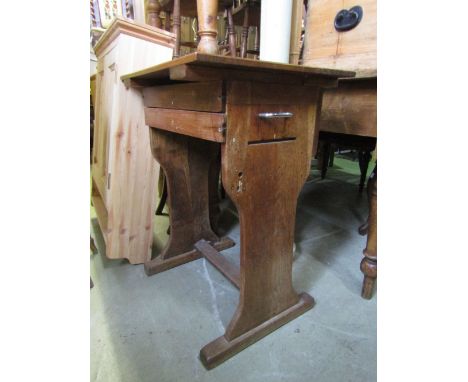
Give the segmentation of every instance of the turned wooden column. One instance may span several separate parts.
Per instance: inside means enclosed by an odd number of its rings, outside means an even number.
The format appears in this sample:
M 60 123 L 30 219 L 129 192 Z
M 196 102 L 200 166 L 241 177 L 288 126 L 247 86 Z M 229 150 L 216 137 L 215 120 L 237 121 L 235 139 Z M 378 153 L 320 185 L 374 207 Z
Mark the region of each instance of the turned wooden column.
M 364 278 L 361 296 L 366 299 L 371 299 L 377 275 L 377 166 L 369 179 L 368 184 L 369 210 L 369 215 L 367 225 L 367 245 L 363 252 L 364 256 L 360 266 L 361 271 L 364 273 Z
M 230 55 L 234 57 L 236 56 L 236 35 L 235 28 L 232 15 L 232 11 L 231 7 L 226 8 L 227 16 L 227 26 L 229 42 L 229 47 Z
M 197 0 L 198 25 L 199 27 L 198 36 L 201 38 L 198 44 L 197 51 L 201 53 L 214 54 L 218 54 L 217 31 L 217 24 L 218 0 Z
M 146 11 L 147 13 L 147 24 L 148 24 L 154 27 L 161 28 L 161 20 L 159 16 L 161 10 L 161 6 L 158 0 L 148 0 Z
M 249 7 L 247 6 L 244 11 L 244 17 L 241 36 L 241 44 L 240 57 L 245 58 L 247 55 L 248 34 L 249 30 Z
M 176 58 L 180 56 L 180 52 L 181 30 L 181 25 L 180 4 L 180 0 L 174 0 L 173 12 L 172 17 L 173 15 L 173 32 L 175 35 L 175 42 L 174 49 L 173 58 Z
M 130 7 L 131 7 L 130 2 L 131 1 L 127 0 L 125 2 L 126 14 L 126 18 L 128 19 L 132 18 L 132 13 Z
M 360 171 L 360 175 L 359 192 L 362 192 L 364 188 L 365 181 L 370 160 L 371 160 L 371 152 L 368 150 L 359 150 L 358 156 L 359 162 Z
M 255 60 L 259 58 L 260 40 L 260 28 L 258 25 L 256 28 L 256 31 L 254 43 L 254 51 L 257 52 L 259 52 L 254 55 Z
M 171 15 L 170 13 L 166 11 L 165 13 L 164 24 L 164 30 L 169 31 L 171 31 Z
M 95 27 L 97 26 L 97 22 L 95 14 L 93 0 L 90 0 L 90 13 L 92 22 L 92 26 Z

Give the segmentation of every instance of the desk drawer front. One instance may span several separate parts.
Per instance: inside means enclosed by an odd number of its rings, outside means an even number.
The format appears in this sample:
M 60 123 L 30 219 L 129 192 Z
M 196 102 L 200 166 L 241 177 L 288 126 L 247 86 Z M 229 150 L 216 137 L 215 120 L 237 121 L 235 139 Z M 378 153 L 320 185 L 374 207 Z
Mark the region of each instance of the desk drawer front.
M 175 133 L 220 143 L 226 141 L 223 133 L 225 121 L 225 116 L 221 113 L 216 113 L 180 110 L 157 108 L 145 108 L 145 116 L 146 124 L 150 127 Z
M 233 82 L 227 85 L 227 105 L 226 110 L 232 121 L 240 118 L 243 122 L 243 128 L 246 129 L 247 144 L 269 143 L 294 140 L 301 134 L 298 130 L 304 129 L 304 121 L 308 121 L 310 107 L 317 99 L 318 94 L 317 88 L 301 87 L 278 84 L 264 84 L 245 82 Z
M 143 88 L 144 107 L 186 110 L 210 112 L 221 112 L 224 110 L 222 92 L 222 81 L 208 81 L 210 82 L 189 83 L 185 83 L 173 85 L 158 86 Z
M 374 86 L 364 87 L 341 86 L 337 89 L 332 89 L 324 92 L 320 123 L 320 130 L 337 133 L 346 134 L 375 137 L 377 136 L 377 92 L 376 83 Z
M 248 140 L 249 144 L 254 143 L 259 143 L 264 141 L 283 140 L 288 140 L 295 139 L 297 135 L 298 118 L 301 118 L 302 109 L 296 105 L 284 104 L 282 105 L 252 105 L 248 107 L 248 110 L 250 122 L 248 126 Z M 262 118 L 261 115 L 265 113 L 278 114 L 290 114 L 290 116 L 271 118 Z

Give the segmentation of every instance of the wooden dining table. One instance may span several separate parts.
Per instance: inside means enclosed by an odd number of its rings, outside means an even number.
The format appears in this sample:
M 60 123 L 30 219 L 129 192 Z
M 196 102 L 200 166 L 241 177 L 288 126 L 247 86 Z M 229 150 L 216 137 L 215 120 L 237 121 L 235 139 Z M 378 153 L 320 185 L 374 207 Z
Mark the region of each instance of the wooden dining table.
M 152 275 L 196 259 L 205 258 L 239 289 L 240 295 L 237 309 L 223 335 L 203 347 L 200 352 L 200 359 L 207 369 L 212 368 L 313 307 L 314 299 L 308 294 L 295 292 L 292 281 L 293 239 L 298 195 L 309 173 L 313 146 L 318 134 L 316 127 L 320 112 L 323 89 L 337 87 L 337 78 L 352 77 L 354 72 L 308 67 L 196 53 L 121 77 L 125 84 L 140 89 L 143 95 L 146 123 L 149 127 L 151 149 L 154 157 L 160 164 L 167 178 L 168 200 L 170 215 L 170 237 L 166 246 L 158 256 L 145 264 L 146 274 Z M 220 251 L 235 244 L 228 238 L 219 238 L 210 227 L 208 187 L 210 169 L 219 161 L 219 153 L 221 158 L 222 185 L 238 210 L 240 222 L 240 268 L 230 262 Z

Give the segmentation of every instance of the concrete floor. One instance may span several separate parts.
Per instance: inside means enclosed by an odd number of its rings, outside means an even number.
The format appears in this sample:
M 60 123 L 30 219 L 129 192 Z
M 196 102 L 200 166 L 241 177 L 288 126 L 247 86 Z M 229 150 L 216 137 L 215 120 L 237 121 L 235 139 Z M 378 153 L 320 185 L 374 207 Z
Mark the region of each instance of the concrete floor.
M 199 350 L 207 343 L 223 334 L 236 308 L 239 292 L 203 258 L 151 277 L 146 277 L 142 265 L 133 266 L 124 261 L 110 261 L 106 259 L 104 244 L 96 219 L 92 219 L 92 232 L 100 253 L 91 257 L 91 275 L 95 286 L 90 292 L 91 308 L 91 381 L 160 382 L 211 381 L 300 381 L 363 382 L 376 380 L 376 293 L 370 302 L 360 297 L 362 277 L 359 267 L 366 239 L 357 233 L 358 226 L 366 219 L 367 201 L 365 194 L 359 195 L 357 189 L 359 178 L 358 163 L 336 157 L 334 167 L 329 169 L 326 180 L 321 180 L 315 170 L 301 192 L 298 206 L 293 273 L 293 280 L 296 291 L 308 291 L 316 300 L 316 307 L 290 322 L 211 371 L 206 371 L 198 359 Z M 219 224 L 230 237 L 239 243 L 239 226 L 233 207 L 227 202 Z M 155 255 L 165 242 L 168 217 L 157 217 L 155 227 Z M 222 252 L 238 264 L 238 245 Z

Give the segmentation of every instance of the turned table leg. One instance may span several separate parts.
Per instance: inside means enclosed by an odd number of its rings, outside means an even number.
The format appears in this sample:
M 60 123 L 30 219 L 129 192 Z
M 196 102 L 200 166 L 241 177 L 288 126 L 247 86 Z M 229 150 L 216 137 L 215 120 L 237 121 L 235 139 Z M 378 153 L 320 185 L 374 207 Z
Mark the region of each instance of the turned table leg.
M 197 8 L 199 29 L 198 33 L 200 40 L 198 44 L 197 51 L 201 53 L 214 54 L 218 54 L 217 31 L 217 24 L 218 0 L 197 0 Z
M 377 166 L 368 181 L 369 213 L 367 225 L 367 245 L 363 252 L 364 256 L 360 266 L 361 270 L 364 274 L 364 278 L 361 296 L 366 299 L 371 299 L 377 273 Z
M 147 16 L 147 23 L 152 26 L 157 28 L 161 28 L 161 24 L 160 13 L 162 8 L 158 0 L 148 0 L 146 8 Z
M 180 4 L 180 0 L 174 0 L 173 11 L 173 32 L 175 35 L 175 40 L 174 47 L 173 58 L 178 58 L 180 55 L 181 30 L 181 25 Z
M 368 150 L 359 150 L 358 157 L 360 170 L 360 174 L 359 193 L 360 191 L 361 193 L 364 188 L 365 181 L 369 164 L 371 157 L 371 152 Z
M 324 179 L 326 178 L 326 174 L 328 169 L 330 157 L 331 148 L 331 144 L 329 142 L 325 142 L 324 146 L 323 147 L 323 151 L 322 155 L 323 155 L 322 161 L 321 172 L 321 178 Z
M 234 245 L 231 239 L 220 240 L 211 227 L 209 209 L 209 174 L 214 162 L 218 159 L 219 145 L 214 143 L 152 128 L 150 128 L 150 142 L 153 155 L 160 164 L 166 176 L 168 199 L 170 227 L 170 234 L 167 244 L 159 256 L 145 264 L 145 271 L 149 276 L 154 274 L 202 257 L 201 253 L 194 249 L 194 244 L 201 239 L 208 241 L 218 250 L 226 249 Z

